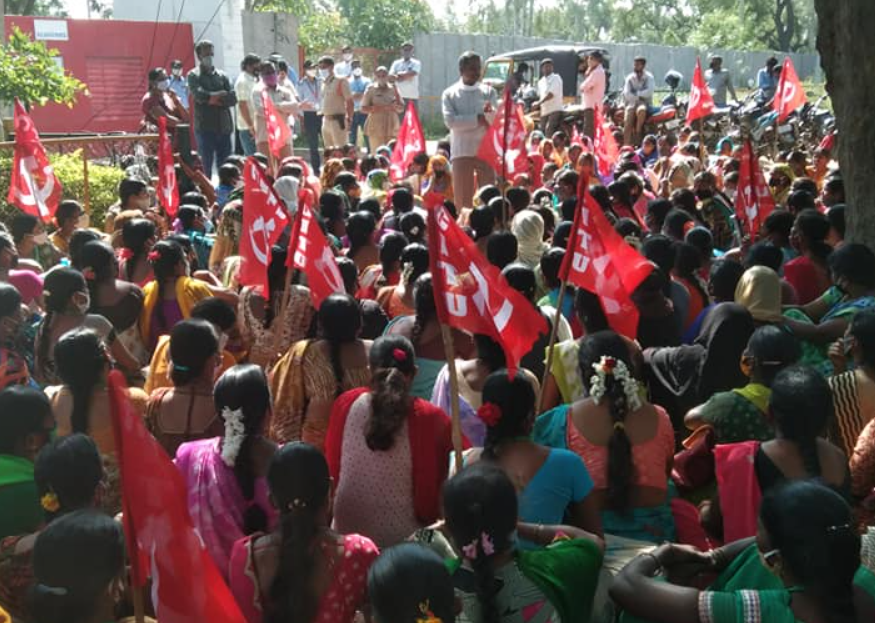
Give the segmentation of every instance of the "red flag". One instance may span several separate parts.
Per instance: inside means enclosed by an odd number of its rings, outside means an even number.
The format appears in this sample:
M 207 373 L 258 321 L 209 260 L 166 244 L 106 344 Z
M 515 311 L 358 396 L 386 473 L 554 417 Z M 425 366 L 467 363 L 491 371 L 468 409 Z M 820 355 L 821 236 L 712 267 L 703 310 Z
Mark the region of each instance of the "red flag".
M 62 186 L 54 172 L 39 137 L 38 131 L 20 101 L 16 98 L 14 112 L 15 143 L 14 150 L 14 157 L 10 180 L 7 202 L 16 206 L 24 212 L 38 217 L 45 222 L 50 222 L 61 200 Z
M 299 205 L 291 236 L 290 248 L 294 251 L 288 255 L 287 265 L 301 270 L 305 273 L 314 307 L 318 310 L 323 300 L 333 293 L 345 293 L 344 283 L 335 258 L 325 237 L 309 206 Z
M 428 227 L 429 255 L 437 313 L 441 323 L 472 333 L 489 335 L 501 345 L 507 357 L 507 366 L 511 370 L 518 368 L 521 358 L 529 352 L 540 335 L 548 331 L 547 321 L 521 294 L 509 286 L 496 267 L 487 261 L 470 238 L 441 206 L 429 212 Z
M 601 208 L 587 191 L 588 179 L 581 177 L 578 189 L 578 203 L 580 207 L 576 212 L 571 236 L 559 275 L 561 280 L 569 282 L 599 296 L 606 317 L 613 330 L 631 339 L 636 339 L 639 315 L 638 309 L 631 299 L 631 294 L 652 271 L 652 264 L 626 243 L 610 224 Z
M 715 105 L 712 95 L 705 82 L 701 67 L 700 60 L 697 58 L 690 94 L 686 121 L 688 125 L 695 120 L 709 115 L 713 113 Z
M 272 246 L 277 240 L 288 223 L 285 206 L 276 194 L 254 157 L 248 157 L 244 169 L 244 195 L 243 218 L 239 248 L 239 253 L 242 258 L 238 279 L 241 285 L 260 286 L 265 296 L 268 291 L 267 270 L 270 260 Z
M 593 148 L 598 161 L 599 171 L 602 176 L 609 176 L 619 156 L 619 148 L 614 138 L 610 128 L 610 124 L 606 122 L 601 111 L 601 107 L 597 106 L 594 110 L 594 133 Z
M 408 169 L 416 155 L 426 151 L 426 141 L 416 109 L 413 102 L 409 102 L 402 121 L 391 157 L 390 174 L 392 181 L 398 181 L 405 177 Z
M 158 117 L 159 136 L 158 159 L 159 187 L 158 200 L 168 215 L 172 218 L 177 214 L 179 206 L 179 199 L 172 143 L 167 130 L 167 121 L 165 116 Z
M 524 172 L 528 167 L 528 156 L 525 144 L 527 135 L 525 127 L 525 122 L 521 105 L 514 103 L 509 91 L 505 89 L 504 95 L 494 119 L 481 141 L 477 154 L 478 158 L 493 168 L 498 175 L 511 180 L 516 174 Z
M 571 144 L 580 146 L 583 149 L 588 149 L 582 138 L 577 128 L 577 124 L 573 124 L 572 129 L 572 133 L 570 141 Z
M 274 156 L 279 157 L 283 149 L 289 146 L 292 136 L 291 128 L 287 122 L 278 112 L 266 88 L 261 91 L 261 96 L 268 137 L 269 149 Z
M 735 204 L 738 221 L 742 224 L 742 229 L 753 239 L 766 218 L 775 208 L 775 203 L 763 173 L 759 166 L 759 162 L 751 142 L 748 138 L 743 144 L 740 162 L 739 176 Z
M 244 619 L 235 600 L 194 527 L 188 511 L 186 487 L 181 475 L 164 450 L 147 430 L 141 417 L 134 412 L 129 400 L 123 375 L 117 370 L 109 374 L 109 395 L 117 457 L 121 475 L 124 529 L 131 559 L 132 581 L 137 588 L 144 586 L 149 574 L 152 580 L 152 600 L 156 615 L 162 623 L 190 623 L 194 621 L 209 621 L 213 623 L 243 623 Z
M 806 98 L 804 90 L 796 72 L 790 57 L 786 57 L 784 61 L 779 82 L 773 102 L 773 109 L 778 112 L 778 122 L 781 122 L 797 109 L 806 103 Z

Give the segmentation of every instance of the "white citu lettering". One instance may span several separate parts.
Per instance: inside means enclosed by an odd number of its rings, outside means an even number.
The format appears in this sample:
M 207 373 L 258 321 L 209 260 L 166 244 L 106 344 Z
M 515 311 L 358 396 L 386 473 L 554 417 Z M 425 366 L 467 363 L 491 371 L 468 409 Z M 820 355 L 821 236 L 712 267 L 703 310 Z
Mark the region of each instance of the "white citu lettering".
M 502 304 L 502 306 L 494 317 L 494 323 L 499 332 L 502 333 L 508 324 L 512 315 L 514 308 L 509 300 L 505 299 Z
M 573 256 L 572 263 L 572 270 L 576 272 L 582 273 L 586 271 L 590 262 L 590 258 L 582 253 L 575 252 Z
M 448 312 L 453 316 L 462 317 L 467 316 L 467 297 L 456 293 L 446 292 L 445 294 Z

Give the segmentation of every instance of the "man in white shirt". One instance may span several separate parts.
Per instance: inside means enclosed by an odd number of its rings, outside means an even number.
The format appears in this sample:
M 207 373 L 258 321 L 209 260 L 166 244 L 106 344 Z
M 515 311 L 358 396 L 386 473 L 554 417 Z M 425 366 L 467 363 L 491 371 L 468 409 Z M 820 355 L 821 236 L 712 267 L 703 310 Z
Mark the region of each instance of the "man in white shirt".
M 419 86 L 419 75 L 421 71 L 421 62 L 413 57 L 413 46 L 412 42 L 406 42 L 401 46 L 402 58 L 394 61 L 389 70 L 390 82 L 394 82 L 403 100 L 406 109 L 408 102 L 412 101 L 418 112 Z
M 462 54 L 459 59 L 460 80 L 446 89 L 442 95 L 442 111 L 444 122 L 450 131 L 453 186 L 455 202 L 459 209 L 472 208 L 475 189 L 474 172 L 477 171 L 477 179 L 480 186 L 493 183 L 495 174 L 491 167 L 476 157 L 480 144 L 495 115 L 497 103 L 497 95 L 491 86 L 480 83 L 482 60 L 478 54 L 469 51 Z
M 602 104 L 604 98 L 606 86 L 606 77 L 603 65 L 603 59 L 601 51 L 594 51 L 586 57 L 587 69 L 580 90 L 583 109 L 583 131 L 590 139 L 594 139 L 595 121 L 595 109 Z
M 634 71 L 627 76 L 624 84 L 623 95 L 625 104 L 624 129 L 624 144 L 629 145 L 637 145 L 642 136 L 643 128 L 649 109 L 652 104 L 652 99 L 655 88 L 655 83 L 653 75 L 645 70 L 646 58 L 638 56 L 634 60 L 633 67 Z
M 352 68 L 353 52 L 351 47 L 347 45 L 342 50 L 341 60 L 334 65 L 334 76 L 341 78 L 349 78 L 352 72 Z
M 251 95 L 258 82 L 256 72 L 261 62 L 260 56 L 253 54 L 247 54 L 241 63 L 241 71 L 235 82 L 234 89 L 237 99 L 236 122 L 239 140 L 245 156 L 250 156 L 256 152 L 255 123 L 251 103 Z
M 561 76 L 555 73 L 552 59 L 546 58 L 541 61 L 540 68 L 541 77 L 538 82 L 538 90 L 539 100 L 534 105 L 540 109 L 540 129 L 546 136 L 550 136 L 560 128 L 563 111 L 563 82 Z

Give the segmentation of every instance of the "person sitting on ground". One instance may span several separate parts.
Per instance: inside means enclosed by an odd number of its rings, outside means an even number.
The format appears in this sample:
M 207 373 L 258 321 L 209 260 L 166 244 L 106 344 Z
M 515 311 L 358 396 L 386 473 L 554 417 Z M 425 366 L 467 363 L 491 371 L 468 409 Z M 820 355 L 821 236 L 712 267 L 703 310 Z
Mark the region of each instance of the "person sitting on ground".
M 64 200 L 59 204 L 54 217 L 57 225 L 57 229 L 50 238 L 51 244 L 61 253 L 65 255 L 69 255 L 69 240 L 80 224 L 80 220 L 85 214 L 81 205 L 76 200 Z

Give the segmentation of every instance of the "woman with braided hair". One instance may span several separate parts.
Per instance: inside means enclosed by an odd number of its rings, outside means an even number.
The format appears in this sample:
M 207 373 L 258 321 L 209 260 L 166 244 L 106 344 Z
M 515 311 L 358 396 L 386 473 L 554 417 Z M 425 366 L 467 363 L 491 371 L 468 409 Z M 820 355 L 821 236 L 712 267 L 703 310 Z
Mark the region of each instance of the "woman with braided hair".
M 642 541 L 657 543 L 675 538 L 675 526 L 668 503 L 668 478 L 671 472 L 675 448 L 674 435 L 670 419 L 662 408 L 648 403 L 642 395 L 638 381 L 634 378 L 629 347 L 622 337 L 611 331 L 600 331 L 583 338 L 579 353 L 579 365 L 587 397 L 572 404 L 560 406 L 538 417 L 532 439 L 545 445 L 572 450 L 584 460 L 594 483 L 593 496 L 600 508 L 605 533 Z
M 448 531 L 461 557 L 448 562 L 457 594 L 461 597 L 463 612 L 458 620 L 467 623 L 517 623 L 586 622 L 590 619 L 605 544 L 599 537 L 573 526 L 532 524 L 518 521 L 516 490 L 503 469 L 483 460 L 453 477 L 443 488 L 444 512 Z M 517 546 L 517 536 L 547 547 L 534 551 L 521 551 Z
M 701 506 L 702 524 L 712 537 L 727 542 L 751 536 L 756 533 L 759 503 L 765 493 L 786 481 L 816 479 L 835 489 L 849 500 L 851 483 L 847 459 L 841 449 L 821 437 L 834 415 L 832 395 L 827 382 L 814 367 L 798 365 L 785 368 L 775 376 L 767 408 L 775 430 L 775 438 L 767 442 L 751 441 L 716 446 L 714 453 L 718 489 L 716 498 Z
M 416 356 L 418 370 L 411 389 L 413 395 L 426 400 L 431 400 L 438 375 L 447 362 L 440 325 L 435 304 L 431 273 L 426 273 L 419 277 L 413 285 L 415 311 L 413 315 L 400 317 L 390 322 L 385 331 L 385 335 L 400 335 L 406 337 L 413 344 Z M 468 360 L 476 351 L 471 336 L 457 329 L 451 329 L 456 357 Z
M 394 335 L 377 338 L 369 353 L 371 385 L 345 392 L 334 401 L 325 448 L 332 477 L 336 484 L 334 508 L 334 528 L 343 533 L 355 532 L 369 535 L 381 548 L 400 543 L 417 530 L 434 522 L 439 516 L 440 488 L 447 475 L 449 454 L 452 450 L 451 421 L 442 410 L 412 394 L 410 390 L 417 368 L 413 347 L 406 338 Z
M 279 525 L 271 533 L 257 532 L 234 543 L 229 565 L 229 585 L 248 623 L 312 623 L 316 622 L 351 623 L 367 598 L 367 574 L 379 551 L 371 540 L 358 534 L 340 534 L 330 528 L 331 504 L 331 482 L 327 462 L 319 449 L 301 442 L 293 442 L 279 449 L 270 462 L 267 475 L 272 501 L 279 513 Z

